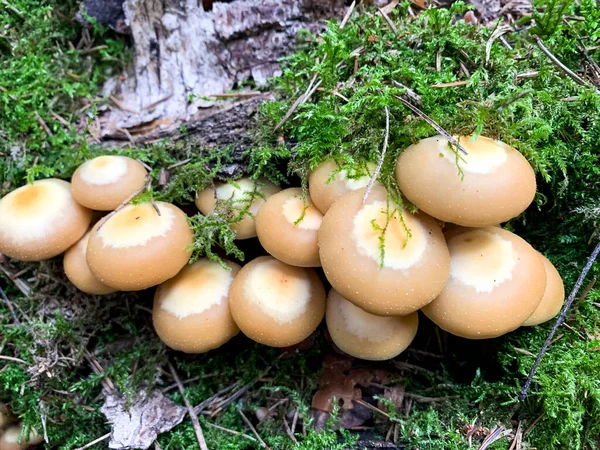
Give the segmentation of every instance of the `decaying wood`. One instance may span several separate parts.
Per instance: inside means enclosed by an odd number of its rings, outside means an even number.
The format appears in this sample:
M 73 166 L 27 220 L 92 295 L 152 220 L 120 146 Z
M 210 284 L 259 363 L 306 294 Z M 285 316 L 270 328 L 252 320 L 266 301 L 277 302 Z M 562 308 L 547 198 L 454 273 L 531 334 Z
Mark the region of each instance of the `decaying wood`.
M 279 73 L 278 59 L 293 51 L 299 29 L 307 29 L 316 34 L 325 27 L 325 19 L 336 17 L 341 19 L 346 11 L 343 0 L 236 0 L 228 3 L 214 2 L 211 10 L 205 11 L 201 2 L 165 0 L 124 0 L 123 7 L 125 21 L 131 35 L 134 54 L 132 65 L 126 73 L 110 79 L 104 86 L 104 94 L 115 99 L 102 115 L 100 135 L 103 139 L 149 139 L 173 133 L 183 123 L 201 122 L 204 128 L 207 117 L 216 116 L 224 123 L 213 122 L 212 127 L 219 135 L 229 135 L 227 119 L 232 115 L 219 116 L 223 112 L 237 108 L 238 103 L 245 108 L 259 103 L 238 102 L 223 108 L 218 100 L 209 96 L 225 93 L 250 79 L 259 86 L 265 84 L 268 78 Z

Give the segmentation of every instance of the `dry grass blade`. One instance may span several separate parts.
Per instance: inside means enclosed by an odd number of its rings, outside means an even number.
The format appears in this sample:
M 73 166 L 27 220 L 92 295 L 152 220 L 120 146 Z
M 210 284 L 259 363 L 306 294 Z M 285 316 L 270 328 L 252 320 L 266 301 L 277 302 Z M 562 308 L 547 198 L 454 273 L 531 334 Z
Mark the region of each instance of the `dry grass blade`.
M 430 124 L 434 129 L 448 140 L 453 146 L 457 147 L 460 151 L 466 155 L 468 155 L 468 153 L 460 143 L 445 130 L 432 119 L 416 107 L 409 102 L 402 98 L 398 96 L 393 96 L 400 101 L 413 112 L 418 115 L 424 120 Z
M 577 83 L 583 86 L 589 86 L 589 84 L 585 81 L 578 75 L 572 71 L 556 58 L 544 45 L 541 39 L 537 35 L 533 35 L 533 38 L 537 45 L 540 49 L 556 66 Z
M 250 429 L 256 437 L 262 447 L 271 450 L 270 448 L 264 441 L 260 436 L 255 428 L 247 417 L 243 412 L 242 410 L 238 408 L 237 410 L 241 417 L 245 423 Z
M 485 450 L 494 443 L 509 434 L 510 434 L 511 430 L 506 430 L 502 427 L 496 426 L 486 437 L 480 446 L 478 450 Z
M 509 448 L 509 450 L 521 450 L 521 443 L 523 434 L 522 427 L 522 421 L 519 421 L 517 429 L 515 433 L 515 436 Z
M 490 37 L 486 44 L 485 57 L 485 64 L 487 65 L 489 61 L 491 52 L 492 44 L 493 46 L 494 41 L 500 38 L 505 34 L 511 31 L 512 27 L 507 25 L 503 25 L 496 28 Z
M 389 137 L 390 118 L 389 115 L 389 109 L 386 105 L 385 109 L 386 121 L 385 135 L 384 139 L 383 148 L 376 168 L 370 180 L 363 197 L 362 202 L 365 203 L 372 189 L 373 185 L 376 180 L 378 176 L 384 161 L 388 145 Z
M 275 126 L 274 131 L 276 131 L 284 125 L 294 112 L 297 108 L 299 106 L 307 101 L 320 85 L 322 81 L 320 80 L 314 86 L 314 81 L 315 83 L 318 73 L 315 73 L 305 93 L 300 96 L 292 105 L 288 111 L 278 124 Z
M 186 407 L 190 416 L 199 445 L 201 450 L 208 450 L 208 448 L 196 413 L 186 396 L 185 393 L 184 387 L 173 365 L 169 361 L 168 365 L 173 378 L 176 383 L 184 401 Z
M 343 29 L 348 21 L 356 5 L 356 0 L 354 0 L 348 9 L 340 25 L 340 29 Z
M 109 438 L 111 434 L 112 433 L 108 433 L 83 446 L 76 449 L 74 450 L 84 450 L 89 448 Z
M 379 12 L 388 24 L 394 33 L 394 34 L 398 35 L 398 31 L 396 27 L 391 20 L 386 12 L 383 8 L 379 8 Z
M 209 426 L 213 427 L 219 430 L 226 432 L 230 434 L 235 435 L 246 438 L 247 439 L 256 442 L 257 440 L 253 437 L 244 433 L 239 432 L 208 422 Z

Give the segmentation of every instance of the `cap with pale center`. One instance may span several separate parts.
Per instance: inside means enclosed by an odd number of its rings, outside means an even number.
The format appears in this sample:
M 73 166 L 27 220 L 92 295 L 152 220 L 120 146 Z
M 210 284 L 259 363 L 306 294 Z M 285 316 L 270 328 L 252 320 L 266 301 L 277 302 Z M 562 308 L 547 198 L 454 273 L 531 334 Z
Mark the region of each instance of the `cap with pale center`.
M 34 430 L 30 431 L 28 436 L 25 436 L 21 442 L 19 442 L 22 426 L 20 423 L 19 425 L 8 427 L 0 437 L 0 450 L 23 450 L 35 445 L 41 444 L 43 441 L 43 437 Z
M 201 353 L 220 347 L 240 332 L 232 317 L 229 308 L 229 289 L 241 266 L 232 262 L 223 260 L 230 270 L 225 269 L 218 263 L 204 258 L 184 268 L 178 275 L 159 286 L 154 296 L 153 321 L 156 332 L 164 343 L 173 349 L 189 353 Z
M 62 253 L 78 241 L 86 232 L 92 219 L 92 211 L 80 205 L 73 199 L 70 183 L 57 179 L 44 179 L 21 187 L 8 194 L 0 200 L 0 252 L 9 257 L 24 261 L 39 261 L 49 259 Z
M 77 168 L 71 179 L 73 196 L 78 203 L 95 210 L 106 211 L 114 210 L 124 202 L 133 194 L 144 186 L 146 182 L 147 171 L 141 163 L 134 159 L 118 155 L 105 155 L 87 161 Z
M 324 288 L 314 269 L 290 266 L 270 256 L 263 256 L 255 259 L 241 269 L 230 289 L 230 307 L 234 320 L 245 335 L 256 342 L 273 347 L 287 347 L 301 342 L 313 333 L 323 318 L 326 304 Z
M 354 357 L 369 360 L 384 360 L 393 358 L 398 355 L 408 347 L 415 337 L 418 326 L 418 313 L 415 312 L 405 316 L 379 316 L 368 313 L 342 297 L 336 290 L 331 289 L 327 299 L 326 322 L 329 333 L 334 343 L 344 352 Z
M 193 233 L 187 222 L 187 217 L 183 211 L 170 203 L 156 202 L 160 216 L 150 202 L 126 206 L 114 214 L 108 216 L 97 223 L 92 229 L 87 248 L 87 262 L 92 273 L 102 283 L 119 290 L 129 291 L 144 289 L 161 283 L 175 276 L 188 263 L 191 253 L 188 248 L 193 242 Z
M 216 207 L 217 201 L 231 201 L 230 209 L 234 216 L 247 211 L 240 221 L 231 224 L 231 229 L 236 232 L 236 239 L 241 240 L 256 237 L 255 217 L 261 207 L 266 202 L 264 200 L 282 189 L 262 177 L 257 180 L 253 180 L 249 178 L 242 178 L 237 180 L 226 183 L 219 183 L 214 186 L 208 187 L 197 193 L 195 203 L 199 210 L 205 215 L 212 214 Z
M 309 192 L 312 200 L 317 208 L 324 214 L 325 214 L 334 202 L 343 195 L 350 192 L 367 187 L 374 172 L 376 165 L 372 163 L 367 163 L 365 167 L 360 167 L 354 172 L 348 173 L 347 169 L 341 170 L 335 161 L 329 160 L 322 163 L 309 174 Z M 374 186 L 382 186 L 379 182 L 375 181 Z
M 499 141 L 479 136 L 474 142 L 467 136 L 458 138 L 460 143 L 467 151 L 468 155 L 452 150 L 447 139 L 441 136 L 434 136 L 420 141 L 404 150 L 398 159 L 396 167 L 396 179 L 403 194 L 421 210 L 440 220 L 470 227 L 482 227 L 504 222 L 521 214 L 533 201 L 536 191 L 536 181 L 534 171 L 523 155 L 515 149 Z
M 455 335 L 471 339 L 481 339 L 497 337 L 516 329 L 533 313 L 540 303 L 546 286 L 546 275 L 542 260 L 537 252 L 523 239 L 511 232 L 494 226 L 476 229 L 466 228 L 454 229 L 446 234 L 451 260 L 450 277 L 442 293 L 432 302 L 423 308 L 423 313 L 441 328 Z
M 405 210 L 401 212 L 387 196 L 387 191 L 382 187 L 375 187 L 363 205 L 364 188 L 347 194 L 334 203 L 324 217 L 318 236 L 318 242 L 321 262 L 327 279 L 342 296 L 369 313 L 379 315 L 407 315 L 417 310 L 431 301 L 442 291 L 449 274 L 450 260 L 447 246 L 440 228 L 434 219 L 422 213 L 413 215 Z
M 546 275 L 546 287 L 541 302 L 530 317 L 522 325 L 529 326 L 537 325 L 550 320 L 559 313 L 563 306 L 565 298 L 565 294 L 563 281 L 559 273 L 555 267 L 545 256 L 540 253 L 539 255 L 543 262 Z
M 306 267 L 316 267 L 320 266 L 317 242 L 317 233 L 322 221 L 322 215 L 308 197 L 303 198 L 302 188 L 289 188 L 275 194 L 268 198 L 266 202 L 260 209 L 256 217 L 256 228 L 259 241 L 266 251 L 276 258 L 290 265 Z
M 89 294 L 102 295 L 116 292 L 116 290 L 101 283 L 92 273 L 89 268 L 86 258 L 87 249 L 90 233 L 88 232 L 73 246 L 65 253 L 63 261 L 63 266 L 65 273 L 71 282 L 80 290 Z

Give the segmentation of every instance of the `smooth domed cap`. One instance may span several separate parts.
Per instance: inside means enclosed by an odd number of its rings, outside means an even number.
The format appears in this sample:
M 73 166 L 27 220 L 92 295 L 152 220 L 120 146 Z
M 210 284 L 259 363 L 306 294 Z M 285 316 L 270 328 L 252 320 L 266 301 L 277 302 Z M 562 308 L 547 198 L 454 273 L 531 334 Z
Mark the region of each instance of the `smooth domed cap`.
M 534 171 L 523 155 L 515 149 L 499 141 L 480 136 L 473 143 L 468 136 L 459 138 L 460 143 L 467 150 L 468 155 L 459 152 L 458 156 L 449 146 L 448 140 L 441 136 L 435 136 L 420 141 L 404 150 L 399 156 L 396 167 L 396 179 L 403 194 L 421 210 L 440 220 L 470 227 L 482 227 L 504 222 L 521 214 L 533 201 L 536 191 L 536 181 Z M 464 176 L 462 180 L 457 163 Z
M 215 209 L 217 201 L 232 201 L 231 209 L 234 216 L 245 210 L 251 201 L 248 211 L 239 222 L 231 224 L 231 229 L 236 232 L 236 239 L 241 240 L 256 237 L 255 217 L 261 207 L 270 196 L 282 189 L 262 177 L 257 180 L 253 180 L 249 178 L 243 178 L 227 183 L 219 183 L 214 186 L 208 187 L 197 193 L 195 203 L 198 208 L 205 216 L 213 213 Z
M 128 157 L 116 155 L 105 155 L 87 161 L 78 167 L 71 179 L 73 196 L 78 203 L 95 210 L 106 211 L 114 210 L 124 202 L 130 198 L 132 194 L 144 187 L 146 183 L 147 171 L 141 163 L 134 159 Z
M 87 247 L 87 262 L 92 273 L 100 282 L 116 289 L 125 291 L 140 290 L 159 284 L 175 276 L 188 262 L 192 252 L 188 248 L 193 242 L 193 233 L 187 222 L 187 218 L 184 212 L 174 205 L 164 202 L 156 202 L 160 216 L 150 202 L 126 206 L 114 214 L 106 217 L 93 227 Z
M 452 334 L 471 339 L 481 339 L 497 337 L 517 329 L 533 313 L 540 303 L 546 286 L 545 269 L 538 253 L 524 240 L 513 233 L 497 227 L 486 227 L 474 229 L 465 228 L 452 230 L 446 236 L 451 258 L 450 277 L 441 295 L 423 309 L 424 313 L 441 328 Z
M 8 427 L 0 437 L 0 450 L 23 450 L 34 445 L 42 444 L 44 438 L 34 430 L 30 430 L 29 436 L 26 436 L 20 443 L 19 440 L 21 433 L 21 425 Z
M 233 262 L 222 260 L 231 270 L 224 269 L 219 263 L 204 258 L 191 265 L 186 266 L 178 275 L 159 286 L 154 296 L 153 317 L 154 328 L 162 341 L 170 348 L 188 353 L 202 353 L 220 347 L 240 332 L 231 315 L 228 300 L 230 287 L 241 267 Z
M 367 187 L 377 165 L 368 162 L 365 167 L 357 167 L 356 171 L 350 173 L 346 170 L 341 170 L 335 161 L 329 160 L 322 163 L 309 174 L 309 192 L 312 200 L 316 207 L 324 214 L 328 211 L 332 204 L 343 195 L 350 192 Z M 373 186 L 381 186 L 380 182 L 376 181 Z
M 63 268 L 66 275 L 74 286 L 80 290 L 89 294 L 102 295 L 109 294 L 117 291 L 116 290 L 101 283 L 92 273 L 89 268 L 86 258 L 87 249 L 90 233 L 88 232 L 73 246 L 65 253 L 63 261 Z
M 546 276 L 546 287 L 541 302 L 530 317 L 522 325 L 529 326 L 537 325 L 550 320 L 558 315 L 563 306 L 565 298 L 565 294 L 563 281 L 559 273 L 555 267 L 545 256 L 540 253 L 539 255 L 544 265 Z
M 327 299 L 326 322 L 329 333 L 333 341 L 342 351 L 354 357 L 367 360 L 385 360 L 393 358 L 405 350 L 413 340 L 417 332 L 418 324 L 418 313 L 415 312 L 405 316 L 379 316 L 368 313 L 342 297 L 336 290 L 331 289 Z
M 49 259 L 62 253 L 78 241 L 86 232 L 92 219 L 92 211 L 80 205 L 73 199 L 70 183 L 57 179 L 45 179 L 21 187 L 8 194 L 0 200 L 0 252 L 9 257 L 24 261 L 39 261 Z
M 381 187 L 376 187 L 371 192 L 366 202 L 362 204 L 365 188 L 345 195 L 335 202 L 324 217 L 318 236 L 321 263 L 327 279 L 342 296 L 369 313 L 379 315 L 407 315 L 419 309 L 434 299 L 442 291 L 449 274 L 450 260 L 448 250 L 441 229 L 434 219 L 422 213 L 413 215 L 406 211 L 401 214 L 387 197 L 387 191 Z M 380 240 L 384 237 L 384 264 L 381 268 L 382 245 Z M 390 208 L 388 222 L 388 203 Z
M 290 266 L 270 256 L 263 256 L 255 259 L 241 269 L 230 289 L 230 307 L 234 320 L 245 335 L 256 342 L 273 347 L 284 347 L 294 345 L 304 340 L 314 332 L 324 316 L 326 304 L 324 288 L 314 269 Z
M 256 217 L 256 228 L 258 237 L 261 244 L 268 253 L 287 264 L 304 267 L 318 267 L 320 264 L 317 241 L 317 233 L 322 221 L 323 216 L 313 204 L 309 198 L 303 198 L 302 188 L 289 188 L 275 194 L 268 198 L 266 202 L 260 209 Z

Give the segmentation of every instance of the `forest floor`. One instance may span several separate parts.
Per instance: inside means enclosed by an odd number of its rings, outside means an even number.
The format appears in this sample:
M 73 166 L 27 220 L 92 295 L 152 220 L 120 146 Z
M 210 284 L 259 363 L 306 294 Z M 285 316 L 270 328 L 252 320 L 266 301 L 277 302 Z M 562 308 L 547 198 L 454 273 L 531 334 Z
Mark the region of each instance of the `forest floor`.
M 136 436 L 122 437 L 122 442 L 164 430 L 153 445 L 157 449 L 198 448 L 199 428 L 210 449 L 468 449 L 591 449 L 600 446 L 600 290 L 595 284 L 600 268 L 596 263 L 537 371 L 526 400 L 516 398 L 553 323 L 517 330 L 497 339 L 470 341 L 446 334 L 422 316 L 417 337 L 407 350 L 391 361 L 370 363 L 345 356 L 334 348 L 323 325 L 308 340 L 294 348 L 276 349 L 255 344 L 241 334 L 219 349 L 203 355 L 187 355 L 167 349 L 152 330 L 152 291 L 101 296 L 84 295 L 70 284 L 63 273 L 61 258 L 39 263 L 20 263 L 0 255 L 0 401 L 8 403 L 13 412 L 47 437 L 47 448 L 107 448 L 111 429 L 106 414 L 126 428 L 127 406 L 134 418 L 143 409 L 177 418 L 140 417 Z M 332 22 L 320 38 L 306 36 L 297 53 L 285 61 L 283 75 L 267 86 L 276 100 L 263 104 L 251 147 L 244 153 L 244 166 L 250 175 L 263 175 L 283 185 L 305 185 L 307 171 L 331 156 L 342 157 L 349 166 L 379 159 L 385 131 L 385 109 L 391 114 L 390 144 L 380 179 L 393 192 L 393 162 L 404 147 L 437 131 L 395 98 L 408 94 L 405 85 L 420 99 L 420 109 L 451 134 L 477 132 L 505 141 L 522 151 L 537 173 L 537 199 L 523 215 L 503 225 L 523 237 L 556 264 L 569 294 L 598 238 L 600 191 L 600 73 L 593 61 L 600 61 L 600 8 L 595 0 L 538 2 L 526 15 L 516 13 L 510 26 L 479 26 L 464 20 L 466 7 L 458 2 L 449 9 L 431 9 L 412 16 L 408 3 L 398 5 L 384 17 L 374 9 L 352 15 L 344 28 Z M 84 27 L 74 20 L 78 6 L 74 1 L 1 0 L 0 5 L 0 188 L 2 196 L 29 180 L 53 176 L 67 179 L 84 159 L 111 151 L 139 158 L 152 168 L 153 188 L 144 195 L 189 207 L 194 191 L 212 182 L 232 158 L 232 148 L 207 149 L 192 141 L 161 141 L 138 148 L 107 149 L 95 140 L 98 116 L 111 100 L 99 96 L 101 82 L 125 68 L 130 57 L 124 37 L 99 26 Z M 236 245 L 228 240 L 228 221 L 208 222 L 198 215 L 192 222 L 196 234 L 195 257 L 226 255 L 250 259 L 261 252 L 252 241 Z M 291 106 L 316 77 L 321 87 L 289 116 Z M 198 423 L 183 415 L 184 398 L 195 407 Z M 171 173 L 170 183 L 161 183 L 161 168 Z M 565 74 L 565 67 L 577 73 L 580 82 Z

